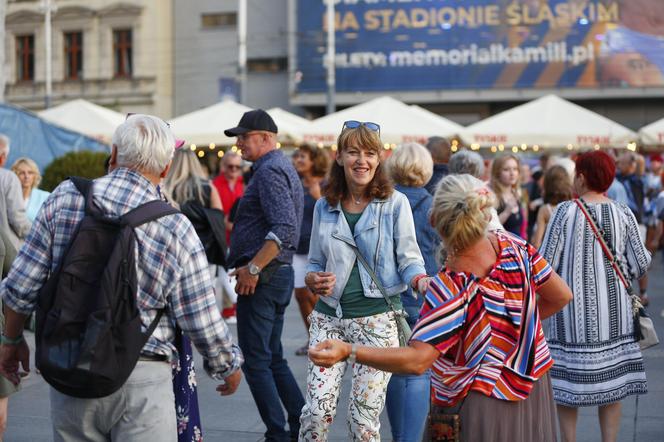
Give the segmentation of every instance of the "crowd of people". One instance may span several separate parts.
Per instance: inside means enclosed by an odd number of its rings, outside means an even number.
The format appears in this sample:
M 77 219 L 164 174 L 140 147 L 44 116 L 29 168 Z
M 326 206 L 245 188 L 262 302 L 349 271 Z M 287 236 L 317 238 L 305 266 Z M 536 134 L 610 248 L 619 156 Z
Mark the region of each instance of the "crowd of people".
M 616 158 L 603 151 L 589 151 L 570 158 L 541 155 L 537 160 L 507 153 L 488 160 L 470 149 L 453 153 L 448 139 L 433 136 L 425 146 L 408 142 L 386 155 L 377 123 L 349 120 L 340 129 L 336 153 L 302 144 L 289 156 L 277 147 L 278 127 L 267 113 L 259 109 L 244 113 L 237 126 L 223 132 L 237 140 L 238 153 L 228 151 L 219 161 L 217 176 L 213 178 L 160 118 L 132 113 L 114 133 L 107 174 L 92 181 L 90 204 L 69 179 L 49 193 L 39 189 L 40 171 L 32 159 L 21 158 L 5 169 L 11 140 L 0 135 L 0 252 L 4 321 L 0 351 L 0 433 L 5 429 L 9 396 L 16 393 L 29 366 L 30 351 L 22 334 L 31 315 L 44 309 L 43 292 L 67 258 L 68 248 L 93 205 L 108 219 L 123 222 L 127 213 L 153 200 L 163 200 L 179 210 L 135 227 L 136 307 L 143 330 L 156 323 L 136 357 L 130 377 L 111 395 L 78 397 L 51 387 L 50 394 L 54 440 L 132 440 L 197 441 L 205 434 L 200 420 L 192 348 L 202 354 L 204 371 L 219 382 L 220 395 L 233 394 L 244 377 L 266 430 L 266 441 L 327 440 L 336 413 L 345 371 L 352 378 L 347 421 L 351 440 L 380 440 L 380 414 L 386 409 L 394 441 L 421 441 L 438 414 L 457 414 L 462 422 L 461 441 L 575 441 L 578 407 L 598 407 L 602 441 L 617 440 L 623 398 L 647 393 L 646 375 L 635 331 L 629 294 L 592 232 L 592 222 L 600 227 L 625 272 L 638 288 L 642 305 L 649 304 L 647 273 L 651 257 L 660 247 L 664 207 L 662 156 L 622 152 Z M 289 366 L 281 341 L 286 308 L 294 297 L 304 325 L 296 356 L 308 356 L 306 391 L 301 391 Z M 80 370 L 76 344 L 66 354 Z M 237 323 L 237 346 L 227 325 Z M 37 333 L 43 339 L 45 324 L 37 321 Z

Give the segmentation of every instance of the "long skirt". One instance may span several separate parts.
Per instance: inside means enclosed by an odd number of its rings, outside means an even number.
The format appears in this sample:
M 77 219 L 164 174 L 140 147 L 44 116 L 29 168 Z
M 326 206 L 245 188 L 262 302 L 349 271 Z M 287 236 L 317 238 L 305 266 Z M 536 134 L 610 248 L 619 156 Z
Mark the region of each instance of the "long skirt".
M 556 409 L 553 397 L 551 382 L 548 373 L 536 382 L 528 398 L 522 401 L 508 401 L 496 399 L 475 391 L 471 391 L 466 398 L 459 413 L 461 417 L 461 441 L 504 442 L 529 442 L 533 441 L 544 442 L 555 442 L 557 425 Z

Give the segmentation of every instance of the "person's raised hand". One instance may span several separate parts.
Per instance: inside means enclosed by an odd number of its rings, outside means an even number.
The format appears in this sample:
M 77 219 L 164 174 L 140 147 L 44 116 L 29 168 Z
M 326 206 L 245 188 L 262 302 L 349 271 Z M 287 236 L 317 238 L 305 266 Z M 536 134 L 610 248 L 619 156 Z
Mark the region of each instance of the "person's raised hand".
M 345 359 L 350 355 L 351 349 L 351 344 L 338 340 L 326 340 L 319 343 L 315 346 L 309 348 L 308 355 L 311 361 L 316 365 L 323 367 L 328 368 L 340 361 Z
M 322 296 L 328 296 L 332 294 L 336 283 L 336 274 L 329 272 L 309 272 L 305 277 L 305 283 L 312 293 Z

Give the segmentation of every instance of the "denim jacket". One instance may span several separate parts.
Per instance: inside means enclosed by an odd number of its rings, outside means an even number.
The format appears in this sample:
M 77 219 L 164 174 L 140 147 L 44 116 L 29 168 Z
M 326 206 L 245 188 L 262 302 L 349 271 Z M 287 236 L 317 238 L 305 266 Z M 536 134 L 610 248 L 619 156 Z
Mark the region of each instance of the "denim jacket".
M 399 294 L 407 290 L 413 277 L 425 273 L 424 262 L 417 243 L 413 218 L 408 199 L 401 192 L 395 191 L 386 199 L 374 199 L 366 208 L 357 224 L 353 235 L 342 211 L 340 203 L 333 207 L 329 205 L 325 198 L 319 199 L 315 206 L 307 272 L 327 271 L 336 274 L 336 282 L 332 295 L 319 298 L 337 311 L 337 316 L 341 317 L 340 299 L 356 260 L 355 253 L 350 245 L 356 245 L 363 256 L 370 263 L 389 296 Z M 361 282 L 366 297 L 379 298 L 383 296 L 364 267 L 358 262 Z

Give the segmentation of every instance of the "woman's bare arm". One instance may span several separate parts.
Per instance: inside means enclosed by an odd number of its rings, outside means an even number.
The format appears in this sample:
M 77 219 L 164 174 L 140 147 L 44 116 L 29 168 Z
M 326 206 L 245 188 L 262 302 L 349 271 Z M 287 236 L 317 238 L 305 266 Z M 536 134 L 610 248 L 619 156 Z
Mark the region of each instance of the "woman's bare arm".
M 390 348 L 384 348 L 361 346 L 357 346 L 356 357 L 356 362 L 385 371 L 404 374 L 421 374 L 430 368 L 439 355 L 439 351 L 431 345 L 420 341 L 411 341 L 408 347 Z M 337 340 L 327 340 L 320 343 L 315 347 L 309 349 L 309 357 L 317 366 L 330 367 L 339 361 L 346 360 L 351 352 L 351 344 Z
M 564 280 L 556 273 L 552 271 L 552 274 L 544 284 L 540 286 L 536 293 L 540 296 L 537 303 L 541 319 L 544 319 L 554 314 L 560 310 L 573 299 L 573 295 L 570 289 Z

